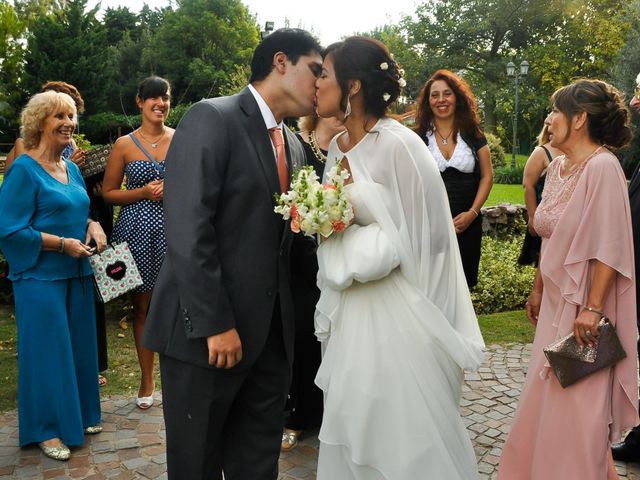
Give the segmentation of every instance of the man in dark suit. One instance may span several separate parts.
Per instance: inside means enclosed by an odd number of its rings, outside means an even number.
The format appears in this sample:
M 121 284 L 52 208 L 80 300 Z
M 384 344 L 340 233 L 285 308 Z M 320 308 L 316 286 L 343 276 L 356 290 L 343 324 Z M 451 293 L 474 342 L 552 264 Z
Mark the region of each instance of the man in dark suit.
M 640 331 L 640 217 L 640 164 L 632 177 L 629 187 L 630 208 L 634 241 L 634 245 L 636 288 L 636 299 L 638 327 Z M 632 429 L 623 442 L 612 446 L 612 453 L 615 460 L 640 463 L 640 425 Z M 636 80 L 636 85 L 633 98 L 630 103 L 630 107 L 635 109 L 640 112 L 640 73 Z M 639 344 L 639 357 L 640 355 L 640 342 Z
M 160 353 L 164 414 L 166 427 L 168 475 L 170 479 L 218 479 L 222 470 L 226 480 L 276 480 L 284 412 L 293 354 L 293 313 L 288 274 L 288 252 L 292 236 L 287 224 L 274 211 L 274 194 L 286 187 L 291 170 L 304 162 L 304 151 L 295 137 L 282 122 L 286 118 L 312 113 L 315 99 L 315 80 L 321 70 L 320 45 L 309 33 L 298 29 L 281 29 L 268 36 L 256 47 L 251 64 L 250 85 L 237 95 L 199 101 L 185 114 L 175 133 L 167 156 L 164 192 L 164 205 L 167 253 L 154 290 L 144 334 L 144 346 Z

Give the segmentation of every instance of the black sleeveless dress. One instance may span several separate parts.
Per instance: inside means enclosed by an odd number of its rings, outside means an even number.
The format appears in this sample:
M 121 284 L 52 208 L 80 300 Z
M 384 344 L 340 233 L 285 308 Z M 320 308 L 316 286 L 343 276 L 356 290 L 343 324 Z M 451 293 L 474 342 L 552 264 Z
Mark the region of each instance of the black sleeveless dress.
M 447 167 L 441 174 L 446 189 L 453 218 L 462 213 L 470 210 L 477 194 L 479 183 L 479 176 L 476 171 L 469 173 L 462 172 L 453 167 Z M 465 275 L 470 290 L 477 284 L 479 264 L 481 255 L 482 225 L 482 216 L 480 213 L 466 230 L 457 235 L 458 243 Z M 480 167 L 476 165 L 476 170 Z

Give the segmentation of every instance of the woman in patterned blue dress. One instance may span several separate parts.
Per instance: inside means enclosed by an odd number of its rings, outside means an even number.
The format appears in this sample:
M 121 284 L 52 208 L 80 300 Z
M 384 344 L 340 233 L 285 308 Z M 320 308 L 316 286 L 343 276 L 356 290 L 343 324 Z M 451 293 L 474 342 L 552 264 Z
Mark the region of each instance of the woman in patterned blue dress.
M 106 247 L 106 237 L 100 225 L 89 218 L 89 201 L 83 179 L 77 166 L 60 154 L 70 141 L 75 124 L 76 108 L 72 99 L 66 94 L 51 91 L 38 94 L 31 98 L 21 116 L 25 153 L 17 157 L 6 174 L 0 190 L 0 247 L 8 260 L 14 293 L 18 334 L 18 407 L 20 446 L 37 442 L 45 455 L 58 460 L 67 460 L 71 455 L 68 447 L 84 443 L 84 434 L 100 432 L 100 402 L 97 381 L 98 368 L 93 286 L 90 267 L 87 258 L 93 251 L 87 244 L 93 239 L 99 252 Z
M 124 241 L 128 243 L 143 280 L 143 285 L 132 292 L 134 314 L 134 336 L 141 372 L 141 379 L 136 404 L 140 409 L 147 409 L 153 405 L 154 377 L 154 353 L 141 345 L 143 330 L 153 287 L 165 253 L 166 245 L 163 224 L 163 192 L 164 160 L 175 130 L 164 125 L 170 110 L 170 86 L 166 80 L 156 76 L 146 78 L 139 86 L 136 102 L 141 111 L 142 119 L 141 126 L 130 134 L 117 139 L 110 155 L 103 183 L 103 197 L 108 203 L 122 206 L 111 237 L 113 243 Z M 126 176 L 126 191 L 119 188 Z

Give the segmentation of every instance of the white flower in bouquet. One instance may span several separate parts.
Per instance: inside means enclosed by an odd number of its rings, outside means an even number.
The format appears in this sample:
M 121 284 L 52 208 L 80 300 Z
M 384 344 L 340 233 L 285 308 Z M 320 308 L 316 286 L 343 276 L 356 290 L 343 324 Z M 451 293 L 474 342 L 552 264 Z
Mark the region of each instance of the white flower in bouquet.
M 328 173 L 328 184 L 321 184 L 312 166 L 305 167 L 294 174 L 291 190 L 280 195 L 276 194 L 277 205 L 273 211 L 282 215 L 285 220 L 291 220 L 291 230 L 297 233 L 301 231 L 306 235 L 312 236 L 318 233 L 328 238 L 333 232 L 344 231 L 353 221 L 353 209 L 349 200 L 348 194 L 344 189 L 344 183 L 351 175 L 339 164 L 331 169 Z

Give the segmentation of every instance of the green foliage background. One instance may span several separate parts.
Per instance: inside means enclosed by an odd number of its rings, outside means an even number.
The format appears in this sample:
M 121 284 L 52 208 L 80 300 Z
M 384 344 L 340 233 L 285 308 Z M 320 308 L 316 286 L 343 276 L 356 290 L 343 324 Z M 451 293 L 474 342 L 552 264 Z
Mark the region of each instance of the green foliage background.
M 477 314 L 483 314 L 514 310 L 523 308 L 532 286 L 536 268 L 532 266 L 518 266 L 517 261 L 522 245 L 522 236 L 515 236 L 510 239 L 498 240 L 484 235 L 482 245 L 482 252 L 479 270 L 478 284 L 471 293 L 474 306 Z

